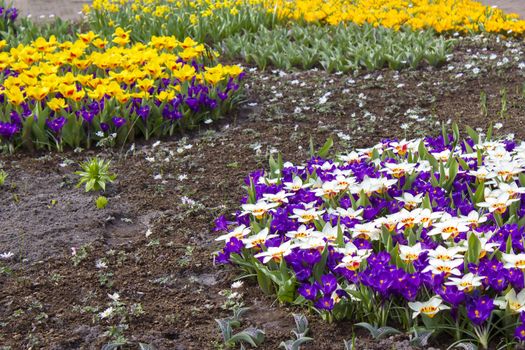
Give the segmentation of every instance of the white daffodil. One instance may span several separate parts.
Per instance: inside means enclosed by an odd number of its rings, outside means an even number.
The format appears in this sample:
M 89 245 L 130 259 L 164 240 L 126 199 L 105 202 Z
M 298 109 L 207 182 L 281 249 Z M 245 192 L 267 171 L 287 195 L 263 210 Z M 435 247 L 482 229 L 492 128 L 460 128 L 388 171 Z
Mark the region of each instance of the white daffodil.
M 507 304 L 512 312 L 519 313 L 525 311 L 525 289 L 522 289 L 517 295 L 515 290 L 511 288 L 503 298 L 498 298 L 493 302 L 501 309 L 507 309 Z
M 297 230 L 287 232 L 284 236 L 294 239 L 303 239 L 311 237 L 313 232 L 314 232 L 314 228 L 309 228 L 305 225 L 301 225 Z
M 290 254 L 295 246 L 296 245 L 292 245 L 292 241 L 288 241 L 277 247 L 268 247 L 267 251 L 262 252 L 253 256 L 256 258 L 263 258 L 263 263 L 266 263 L 273 259 L 276 262 L 281 262 L 282 258 Z
M 501 260 L 504 264 L 505 269 L 516 268 L 523 270 L 525 270 L 525 253 L 515 254 L 510 254 L 502 253 L 502 258 Z
M 469 227 L 466 225 L 465 221 L 460 218 L 453 217 L 449 214 L 444 214 L 441 219 L 440 222 L 434 223 L 432 231 L 427 232 L 429 236 L 437 235 L 441 235 L 444 241 L 450 238 L 455 239 L 460 233 L 469 231 Z
M 400 197 L 393 197 L 399 201 L 404 203 L 404 208 L 408 210 L 412 210 L 415 209 L 418 205 L 422 203 L 423 197 L 423 193 L 422 193 L 415 195 L 415 196 L 407 192 L 406 192 Z
M 269 234 L 269 230 L 268 228 L 264 228 L 256 234 L 252 236 L 242 239 L 242 241 L 246 248 L 253 248 L 265 243 L 266 240 L 279 236 L 275 234 Z
M 243 224 L 234 229 L 234 230 L 226 234 L 220 236 L 215 239 L 217 241 L 228 241 L 232 238 L 234 237 L 238 239 L 242 239 L 245 236 L 249 235 L 251 231 L 251 228 L 247 227 Z
M 290 216 L 290 218 L 297 219 L 298 222 L 303 223 L 309 223 L 320 218 L 320 214 L 321 215 L 326 211 L 322 210 L 318 210 L 315 208 L 301 209 L 297 208 L 292 211 L 294 215 Z
M 471 273 L 468 273 L 463 276 L 458 278 L 459 277 L 450 277 L 448 282 L 445 283 L 445 285 L 455 286 L 461 291 L 465 290 L 468 292 L 472 290 L 476 287 L 478 287 L 482 285 L 481 281 L 486 277 L 477 276 Z
M 421 243 L 418 243 L 413 246 L 401 245 L 399 245 L 399 256 L 403 261 L 407 263 L 412 262 L 418 259 L 421 253 L 425 251 L 426 250 L 422 248 Z
M 296 176 L 295 176 L 292 181 L 293 182 L 285 182 L 283 185 L 286 190 L 296 192 L 302 189 L 304 189 L 312 186 L 312 184 L 310 183 L 303 183 L 302 179 L 300 177 Z
M 440 245 L 434 249 L 428 251 L 428 255 L 430 258 L 437 259 L 443 261 L 450 261 L 456 259 L 463 259 L 463 254 L 466 250 L 466 247 L 457 246 L 446 248 Z
M 428 266 L 422 272 L 431 272 L 436 275 L 438 274 L 445 273 L 445 275 L 450 275 L 460 276 L 461 274 L 460 270 L 457 267 L 461 266 L 464 262 L 463 259 L 458 259 L 445 261 L 438 259 L 429 259 Z
M 243 212 L 240 214 L 243 215 L 251 214 L 257 219 L 261 219 L 272 209 L 280 205 L 277 203 L 268 203 L 262 200 L 260 200 L 255 204 L 246 204 L 242 205 Z
M 276 203 L 280 205 L 284 204 L 289 202 L 288 197 L 295 195 L 292 193 L 288 193 L 283 190 L 282 190 L 275 194 L 271 194 L 267 193 L 263 194 L 263 197 L 266 201 Z
M 501 193 L 498 197 L 494 197 L 490 196 L 485 198 L 485 202 L 482 202 L 477 204 L 479 207 L 488 208 L 489 212 L 495 212 L 501 215 L 506 211 L 508 206 L 515 202 L 520 200 L 516 198 L 510 198 L 509 193 Z
M 423 302 L 409 302 L 408 305 L 414 312 L 412 316 L 415 319 L 419 314 L 423 314 L 431 318 L 435 316 L 438 312 L 444 310 L 451 308 L 442 304 L 443 300 L 437 296 L 433 296 L 429 301 Z

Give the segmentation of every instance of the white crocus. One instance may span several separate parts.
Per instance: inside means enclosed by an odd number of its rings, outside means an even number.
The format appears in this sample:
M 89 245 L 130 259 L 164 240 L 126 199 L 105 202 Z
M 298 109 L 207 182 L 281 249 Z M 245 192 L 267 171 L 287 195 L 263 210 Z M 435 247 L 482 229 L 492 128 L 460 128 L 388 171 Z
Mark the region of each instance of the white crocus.
M 448 282 L 445 283 L 445 285 L 455 286 L 461 291 L 465 290 L 470 291 L 476 287 L 478 287 L 482 285 L 481 281 L 486 277 L 477 276 L 471 273 L 468 273 L 463 276 L 459 278 L 457 277 L 450 277 Z
M 421 243 L 418 243 L 413 246 L 401 245 L 399 245 L 399 257 L 405 262 L 412 262 L 418 259 L 421 253 L 425 251 L 426 250 L 422 248 Z
M 262 200 L 261 200 L 254 204 L 246 204 L 242 205 L 243 212 L 240 214 L 243 215 L 251 214 L 257 219 L 262 219 L 266 214 L 268 212 L 272 209 L 280 205 L 276 203 L 268 203 Z
M 266 263 L 273 259 L 276 262 L 281 262 L 282 258 L 290 254 L 295 247 L 290 240 L 276 247 L 269 247 L 266 251 L 259 253 L 254 256 L 256 258 L 263 258 L 263 263 Z
M 510 254 L 502 253 L 502 258 L 501 260 L 504 264 L 505 269 L 516 268 L 523 270 L 525 270 L 525 253 L 515 254 Z
M 362 214 L 364 209 L 362 208 L 355 210 L 352 208 L 345 209 L 341 207 L 336 208 L 338 209 L 328 209 L 328 213 L 343 218 L 353 219 L 357 220 L 361 220 L 363 219 L 361 215 Z
M 357 224 L 351 229 L 353 238 L 362 238 L 373 241 L 378 240 L 379 240 L 381 231 L 377 226 L 377 222 L 369 222 L 371 223 Z
M 443 261 L 448 261 L 456 259 L 463 259 L 463 252 L 467 251 L 465 247 L 457 246 L 446 248 L 440 245 L 433 250 L 429 250 L 428 254 L 430 258 L 437 259 Z
M 301 225 L 297 230 L 290 231 L 285 234 L 285 236 L 294 239 L 304 239 L 312 236 L 313 231 L 314 233 L 314 228 L 309 228 L 305 225 Z
M 281 205 L 289 202 L 288 197 L 295 195 L 292 193 L 287 193 L 283 190 L 282 190 L 275 194 L 271 194 L 267 193 L 263 194 L 263 197 L 266 201 L 276 203 Z
M 414 312 L 412 316 L 415 319 L 419 314 L 423 314 L 431 318 L 435 316 L 439 311 L 449 309 L 451 308 L 442 304 L 443 300 L 438 296 L 434 296 L 429 300 L 425 302 L 409 302 L 408 305 Z
M 292 211 L 294 215 L 290 216 L 290 218 L 297 219 L 298 222 L 303 223 L 309 223 L 315 220 L 318 220 L 321 215 L 326 211 L 322 210 L 318 210 L 315 208 L 301 209 L 297 208 Z
M 217 241 L 228 241 L 232 238 L 234 237 L 238 239 L 242 239 L 245 236 L 249 235 L 251 231 L 251 229 L 243 224 L 234 229 L 234 230 L 226 234 L 220 236 L 215 239 Z
M 266 240 L 279 236 L 275 234 L 269 234 L 269 230 L 268 228 L 264 228 L 256 234 L 252 236 L 242 239 L 242 241 L 246 248 L 253 248 L 265 243 Z
M 434 223 L 432 231 L 427 232 L 429 236 L 437 235 L 441 235 L 442 239 L 445 240 L 451 238 L 453 239 L 457 237 L 460 233 L 469 231 L 469 227 L 468 227 L 463 219 L 455 217 L 453 217 L 449 214 L 444 214 L 442 217 L 440 222 Z
M 518 313 L 525 311 L 525 289 L 522 289 L 517 295 L 515 290 L 511 288 L 503 298 L 499 298 L 494 301 L 495 304 L 502 309 L 506 309 L 507 305 L 513 312 Z
M 423 193 L 422 193 L 415 195 L 415 196 L 407 192 L 405 192 L 402 197 L 393 197 L 399 201 L 404 203 L 404 205 L 405 209 L 410 210 L 415 209 L 418 205 L 422 203 L 423 197 Z
M 480 207 L 488 208 L 489 212 L 495 212 L 501 215 L 506 211 L 508 206 L 510 206 L 514 202 L 520 200 L 518 199 L 510 198 L 509 193 L 501 193 L 498 197 L 494 197 L 490 196 L 485 198 L 485 202 L 478 203 L 477 205 Z
M 302 179 L 300 177 L 296 176 L 295 176 L 292 181 L 293 182 L 287 182 L 283 184 L 285 189 L 291 191 L 296 192 L 302 189 L 304 189 L 312 186 L 312 184 L 308 183 L 303 183 Z
M 436 275 L 439 274 L 444 273 L 447 275 L 451 274 L 452 275 L 460 276 L 462 274 L 458 268 L 460 266 L 464 263 L 463 259 L 458 259 L 445 261 L 437 259 L 429 259 L 428 266 L 421 272 L 431 272 Z

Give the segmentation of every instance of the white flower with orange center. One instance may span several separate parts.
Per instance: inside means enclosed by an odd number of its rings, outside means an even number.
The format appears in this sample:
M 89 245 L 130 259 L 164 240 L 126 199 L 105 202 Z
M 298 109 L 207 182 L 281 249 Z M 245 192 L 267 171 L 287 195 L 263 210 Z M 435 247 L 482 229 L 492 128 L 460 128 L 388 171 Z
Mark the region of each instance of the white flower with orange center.
M 437 259 L 443 261 L 448 261 L 456 259 L 463 259 L 463 253 L 467 250 L 465 247 L 457 246 L 446 248 L 440 245 L 433 250 L 429 250 L 428 254 L 430 258 Z
M 503 193 L 496 197 L 489 196 L 485 198 L 485 202 L 478 203 L 477 206 L 484 208 L 488 208 L 491 213 L 495 212 L 501 215 L 506 212 L 507 208 L 514 202 L 521 200 L 517 198 L 510 198 L 509 193 Z
M 404 208 L 408 210 L 412 210 L 416 208 L 418 205 L 422 203 L 423 197 L 423 193 L 418 194 L 414 196 L 410 193 L 406 192 L 400 197 L 393 197 L 399 201 L 404 203 Z
M 312 184 L 310 183 L 303 183 L 302 179 L 297 176 L 293 178 L 292 182 L 287 182 L 283 184 L 285 189 L 289 191 L 296 192 L 302 189 L 305 189 L 312 186 Z
M 502 253 L 502 257 L 501 260 L 504 264 L 505 269 L 515 268 L 523 270 L 525 270 L 525 253 L 515 254 L 510 254 Z
M 328 182 L 324 182 L 321 187 L 322 188 L 318 188 L 313 191 L 317 197 L 321 197 L 326 199 L 330 199 L 336 196 L 341 190 L 340 186 L 338 185 L 337 181 L 330 181 Z
M 515 289 L 510 289 L 504 297 L 496 299 L 494 302 L 497 306 L 504 310 L 508 306 L 511 311 L 515 313 L 520 313 L 525 311 L 525 289 L 522 289 L 517 295 Z
M 464 290 L 468 292 L 472 291 L 473 289 L 482 285 L 481 281 L 485 280 L 485 277 L 475 275 L 471 273 L 468 273 L 463 276 L 459 278 L 457 277 L 450 277 L 448 282 L 445 283 L 445 285 L 453 286 L 457 287 L 460 292 Z
M 297 208 L 292 211 L 294 215 L 290 216 L 290 218 L 297 219 L 298 222 L 303 223 L 310 223 L 314 221 L 319 219 L 321 214 L 322 215 L 325 211 L 326 210 L 317 210 L 316 208 L 312 208 L 302 209 Z
M 377 193 L 382 194 L 391 187 L 399 181 L 395 179 L 375 178 L 370 178 L 367 176 L 365 176 L 362 182 L 351 187 L 351 193 L 357 194 L 363 192 L 369 196 L 373 194 L 373 193 Z
M 409 302 L 408 305 L 414 312 L 411 318 L 416 318 L 419 314 L 423 314 L 431 318 L 433 318 L 438 312 L 444 310 L 451 308 L 442 304 L 443 300 L 437 296 L 433 296 L 429 301 L 423 302 Z
M 272 260 L 278 263 L 286 256 L 290 254 L 295 247 L 290 240 L 277 247 L 270 247 L 265 251 L 254 255 L 255 258 L 262 258 L 264 264 Z
M 305 225 L 301 225 L 297 230 L 290 231 L 285 234 L 285 236 L 290 238 L 299 240 L 304 239 L 311 237 L 313 232 L 314 232 L 314 228 L 309 228 Z
M 246 238 L 242 239 L 242 241 L 246 248 L 251 248 L 259 246 L 265 243 L 266 240 L 277 237 L 279 235 L 273 234 L 269 234 L 269 230 L 268 228 L 264 228 L 256 234 Z
M 240 214 L 243 215 L 251 214 L 257 219 L 261 219 L 272 209 L 280 205 L 277 203 L 268 203 L 262 200 L 261 200 L 254 204 L 246 204 L 242 205 L 242 209 L 245 210 Z
M 371 223 L 357 224 L 351 229 L 353 238 L 360 238 L 372 241 L 379 240 L 381 231 L 378 227 L 376 222 L 369 222 Z
M 399 247 L 399 256 L 403 261 L 407 263 L 411 263 L 418 259 L 421 253 L 422 253 L 426 250 L 422 248 L 421 243 L 418 243 L 413 246 L 401 245 L 397 246 Z
M 480 215 L 477 211 L 473 210 L 466 216 L 468 217 L 463 217 L 467 225 L 471 228 L 475 228 L 479 226 L 481 224 L 487 221 L 488 219 L 486 215 Z
M 224 235 L 219 236 L 214 240 L 219 241 L 228 241 L 232 238 L 234 237 L 240 240 L 245 236 L 246 236 L 251 233 L 251 229 L 243 224 L 234 229 L 234 230 Z
M 284 204 L 289 202 L 288 197 L 295 195 L 292 193 L 287 193 L 283 190 L 282 190 L 277 193 L 273 194 L 267 193 L 263 194 L 263 198 L 267 201 L 279 204 L 280 205 Z
M 429 236 L 437 235 L 441 235 L 443 240 L 452 239 L 456 238 L 459 234 L 464 232 L 468 232 L 470 229 L 462 218 L 453 217 L 449 214 L 444 214 L 441 219 L 440 222 L 434 223 L 432 231 L 427 232 Z
M 432 274 L 437 275 L 443 273 L 447 276 L 450 275 L 460 276 L 461 274 L 460 270 L 457 268 L 464 263 L 463 259 L 458 259 L 445 261 L 437 259 L 429 259 L 428 266 L 421 272 L 432 272 Z
M 384 168 L 379 171 L 383 172 L 387 172 L 386 173 L 391 175 L 396 178 L 400 178 L 404 176 L 413 172 L 415 168 L 415 164 L 411 163 L 405 163 L 407 162 L 403 163 L 386 163 L 384 164 Z
M 337 216 L 343 218 L 359 220 L 363 219 L 361 215 L 362 214 L 364 209 L 362 208 L 355 210 L 351 207 L 347 209 L 340 207 L 339 207 L 335 209 L 329 208 L 328 211 L 329 214 Z

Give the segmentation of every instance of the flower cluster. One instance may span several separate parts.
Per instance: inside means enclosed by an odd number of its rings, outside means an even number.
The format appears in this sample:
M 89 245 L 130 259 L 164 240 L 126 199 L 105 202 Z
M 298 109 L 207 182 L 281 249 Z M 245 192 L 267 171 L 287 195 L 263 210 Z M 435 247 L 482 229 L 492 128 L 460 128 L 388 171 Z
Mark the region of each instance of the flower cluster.
M 511 319 L 513 327 L 525 317 L 525 294 L 524 283 L 525 261 L 525 143 L 517 144 L 511 140 L 495 141 L 483 140 L 472 131 L 472 137 L 460 142 L 457 127 L 454 134 L 416 140 L 386 140 L 370 148 L 357 150 L 339 156 L 334 160 L 314 157 L 303 165 L 271 161 L 271 172 L 258 171 L 247 177 L 248 195 L 232 223 L 223 216 L 216 221 L 217 229 L 227 232 L 216 239 L 226 244 L 216 258 L 221 263 L 231 262 L 257 274 L 259 282 L 264 285 L 264 275 L 269 277 L 281 297 L 287 291 L 289 297 L 281 300 L 300 300 L 321 312 L 335 312 L 351 305 L 359 307 L 367 294 L 372 295 L 379 308 L 392 301 L 402 309 L 410 308 L 414 319 L 434 320 L 437 315 L 455 325 L 470 319 L 470 328 L 487 330 L 495 318 Z M 515 335 L 521 340 L 525 340 L 525 324 L 520 324 Z
M 238 82 L 244 74 L 239 66 L 225 66 L 214 63 L 216 53 L 189 38 L 181 42 L 173 37 L 154 37 L 145 44 L 140 43 L 130 44 L 130 32 L 117 27 L 111 43 L 92 32 L 78 34 L 78 41 L 59 42 L 53 35 L 49 39 L 39 38 L 28 45 L 21 45 L 0 52 L 0 106 L 2 114 L 0 118 L 0 137 L 9 144 L 41 147 L 55 145 L 59 148 L 64 144 L 72 147 L 87 146 L 110 135 L 123 142 L 140 133 L 146 137 L 166 135 L 181 127 L 190 127 L 202 120 L 218 117 L 231 108 L 234 96 L 239 88 Z
M 525 22 L 515 14 L 507 14 L 496 8 L 492 8 L 473 0 L 363 0 L 351 1 L 329 0 L 325 1 L 315 0 L 257 0 L 243 1 L 239 0 L 189 1 L 155 0 L 95 0 L 92 7 L 86 7 L 85 11 L 98 19 L 103 14 L 113 17 L 117 12 L 126 12 L 128 16 L 119 19 L 125 21 L 130 18 L 138 21 L 147 16 L 159 21 L 159 28 L 167 29 L 180 19 L 171 18 L 170 13 L 176 11 L 187 14 L 188 26 L 199 26 L 201 21 L 210 20 L 217 16 L 241 18 L 251 11 L 275 14 L 278 19 L 330 24 L 335 25 L 346 22 L 361 24 L 367 23 L 377 26 L 399 29 L 405 26 L 414 30 L 433 29 L 439 33 L 470 32 L 486 32 L 519 35 L 525 31 Z M 116 25 L 124 25 L 117 20 Z M 231 20 L 232 24 L 240 21 Z

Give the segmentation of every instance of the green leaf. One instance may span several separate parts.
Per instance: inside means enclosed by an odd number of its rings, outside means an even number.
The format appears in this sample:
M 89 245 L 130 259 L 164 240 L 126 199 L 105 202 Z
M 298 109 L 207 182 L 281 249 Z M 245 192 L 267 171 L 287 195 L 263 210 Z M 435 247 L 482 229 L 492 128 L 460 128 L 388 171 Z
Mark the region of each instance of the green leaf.
M 318 156 L 322 158 L 324 158 L 328 155 L 330 150 L 333 146 L 333 140 L 332 138 L 328 138 L 324 145 L 322 147 L 317 153 Z

